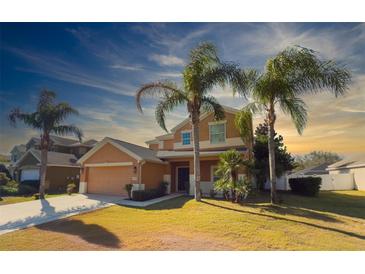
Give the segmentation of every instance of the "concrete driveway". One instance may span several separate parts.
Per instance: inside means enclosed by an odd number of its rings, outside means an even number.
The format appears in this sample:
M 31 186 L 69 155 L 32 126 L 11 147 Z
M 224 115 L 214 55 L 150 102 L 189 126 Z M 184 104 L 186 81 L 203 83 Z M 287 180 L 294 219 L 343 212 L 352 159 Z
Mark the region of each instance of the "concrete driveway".
M 46 200 L 37 200 L 0 206 L 0 235 L 16 230 L 56 220 L 78 214 L 110 206 L 115 204 L 126 198 L 121 196 L 113 196 L 90 194 L 75 194 L 71 196 L 66 195 L 58 197 L 50 198 Z

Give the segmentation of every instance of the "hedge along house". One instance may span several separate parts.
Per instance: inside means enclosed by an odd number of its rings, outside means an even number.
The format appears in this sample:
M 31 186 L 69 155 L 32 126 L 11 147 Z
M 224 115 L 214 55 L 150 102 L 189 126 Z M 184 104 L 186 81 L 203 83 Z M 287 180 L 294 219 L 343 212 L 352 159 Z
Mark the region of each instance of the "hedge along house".
M 163 181 L 169 183 L 168 192 L 185 192 L 193 194 L 195 185 L 194 178 L 193 154 L 191 125 L 189 119 L 186 119 L 171 130 L 171 133 L 160 136 L 146 142 L 149 148 L 106 137 L 78 161 L 81 165 L 80 192 L 121 195 L 126 193 L 124 188 L 126 184 L 133 184 L 135 189 L 148 189 L 155 188 Z M 247 159 L 247 149 L 243 143 L 239 133 L 234 124 L 234 118 L 237 110 L 224 106 L 225 118 L 221 121 L 214 121 L 213 113 L 203 113 L 200 118 L 200 154 L 201 176 L 201 187 L 203 194 L 208 195 L 216 179 L 214 173 L 218 163 L 220 154 L 229 149 L 234 148 L 241 152 L 243 157 Z M 242 167 L 238 174 L 240 178 L 246 175 L 246 170 Z
M 76 183 L 79 181 L 80 167 L 77 163 L 77 158 L 72 154 L 62 153 L 49 151 L 47 159 L 46 184 L 46 190 L 49 192 L 54 192 L 65 191 L 67 184 L 71 182 L 71 180 Z M 30 182 L 28 183 L 38 184 L 40 176 L 40 168 L 41 154 L 40 150 L 33 149 L 29 149 L 15 164 L 17 171 L 17 181 L 21 183 Z

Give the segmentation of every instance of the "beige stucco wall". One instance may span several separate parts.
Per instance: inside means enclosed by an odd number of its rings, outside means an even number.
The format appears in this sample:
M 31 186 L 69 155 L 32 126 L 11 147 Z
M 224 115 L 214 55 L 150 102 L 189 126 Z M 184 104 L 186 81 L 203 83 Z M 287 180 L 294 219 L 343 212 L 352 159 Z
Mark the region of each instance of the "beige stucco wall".
M 104 163 L 109 162 L 107 163 L 118 162 L 138 162 L 134 158 L 123 152 L 114 146 L 108 143 L 107 143 L 84 162 L 84 164 L 95 163 Z
M 68 183 L 70 183 L 70 179 L 67 178 L 73 177 L 75 182 L 77 186 L 76 190 L 78 189 L 78 185 L 79 181 L 78 177 L 80 173 L 80 168 L 76 167 L 63 167 L 49 166 L 48 168 L 47 166 L 46 179 L 46 188 L 50 192 L 61 192 L 65 191 Z
M 226 121 L 226 138 L 239 138 L 240 136 L 239 131 L 235 128 L 234 121 L 235 115 L 231 113 L 225 112 L 225 118 L 221 121 Z M 181 135 L 182 131 L 191 130 L 192 128 L 191 124 L 188 123 L 174 133 L 174 138 L 169 140 L 163 140 L 163 150 L 174 150 L 174 143 L 181 143 Z M 210 136 L 209 135 L 209 123 L 214 121 L 214 115 L 210 114 L 205 118 L 200 121 L 199 127 L 200 141 L 209 141 Z M 191 146 L 190 148 L 186 148 L 186 150 L 192 150 Z M 218 147 L 213 148 L 216 150 Z
M 128 162 L 132 162 L 133 164 L 137 166 L 137 160 L 125 153 L 121 151 L 118 148 L 108 143 L 101 148 L 97 151 L 89 158 L 83 163 L 83 167 L 81 171 L 80 181 L 87 182 L 89 179 L 88 169 L 90 169 L 90 167 L 85 167 L 85 164 L 102 163 Z
M 167 165 L 147 162 L 146 163 L 142 165 L 142 169 L 141 173 L 142 173 L 141 179 L 141 183 L 144 184 L 146 189 L 157 188 L 159 185 L 163 180 L 163 175 L 168 173 L 167 169 Z

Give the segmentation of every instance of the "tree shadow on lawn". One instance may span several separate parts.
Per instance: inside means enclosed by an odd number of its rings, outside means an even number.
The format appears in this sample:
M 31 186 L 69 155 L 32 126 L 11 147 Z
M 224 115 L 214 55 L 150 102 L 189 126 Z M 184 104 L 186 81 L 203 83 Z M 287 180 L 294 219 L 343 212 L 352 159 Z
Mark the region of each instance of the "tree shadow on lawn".
M 286 221 L 309 226 L 321 229 L 339 233 L 349 236 L 358 238 L 362 240 L 365 240 L 365 235 L 362 235 L 348 231 L 343 230 L 327 226 L 324 226 L 303 221 L 295 220 L 278 216 L 262 213 L 248 211 L 246 210 L 233 208 L 215 204 L 210 202 L 206 200 L 203 200 L 202 203 L 215 207 L 240 213 L 249 214 L 264 217 L 273 218 L 271 219 Z
M 326 213 L 332 213 L 349 217 L 365 219 L 365 196 L 352 195 L 347 193 L 341 193 L 330 191 L 321 191 L 318 197 L 309 197 L 292 194 L 289 192 L 279 192 L 279 197 L 283 200 L 279 207 L 286 208 L 286 210 L 274 212 L 280 214 L 282 212 L 292 214 L 300 216 L 300 212 L 304 213 L 303 217 L 311 217 L 321 219 L 320 213 L 316 213 L 312 211 L 320 211 Z M 260 203 L 270 203 L 270 194 L 264 192 L 248 199 L 244 204 L 253 207 L 260 207 L 267 210 L 277 210 L 273 207 L 264 205 L 257 205 Z M 329 215 L 321 215 L 325 217 Z M 307 215 L 304 211 L 308 213 Z
M 186 203 L 192 199 L 192 197 L 188 196 L 181 196 L 175 198 L 158 203 L 152 205 L 145 208 L 147 210 L 165 210 L 178 209 L 183 207 Z
M 90 243 L 109 248 L 120 248 L 122 243 L 118 237 L 103 227 L 99 225 L 95 224 L 86 224 L 80 220 L 68 219 L 64 219 L 49 223 L 36 226 L 39 229 L 49 231 L 62 233 L 77 236 Z

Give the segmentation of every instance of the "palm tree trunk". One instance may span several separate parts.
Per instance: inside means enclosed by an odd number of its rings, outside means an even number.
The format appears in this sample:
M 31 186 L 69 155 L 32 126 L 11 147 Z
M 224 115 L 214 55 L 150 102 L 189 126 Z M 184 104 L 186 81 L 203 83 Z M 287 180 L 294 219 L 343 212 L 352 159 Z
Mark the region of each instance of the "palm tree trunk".
M 40 176 L 40 184 L 39 189 L 40 199 L 44 199 L 45 197 L 45 191 L 46 175 L 47 165 L 48 151 L 49 137 L 45 134 L 44 133 L 42 137 L 41 135 L 41 157 Z
M 275 169 L 276 171 L 275 154 L 274 131 L 275 115 L 275 114 L 273 106 L 269 111 L 268 120 L 268 141 L 269 161 L 270 180 L 271 186 L 271 201 L 272 205 L 277 203 L 276 184 L 276 174 Z
M 201 201 L 200 180 L 200 158 L 199 153 L 200 155 L 199 138 L 199 115 L 193 112 L 192 117 L 193 136 L 193 140 L 194 160 L 194 171 L 195 191 L 195 200 L 197 201 Z

